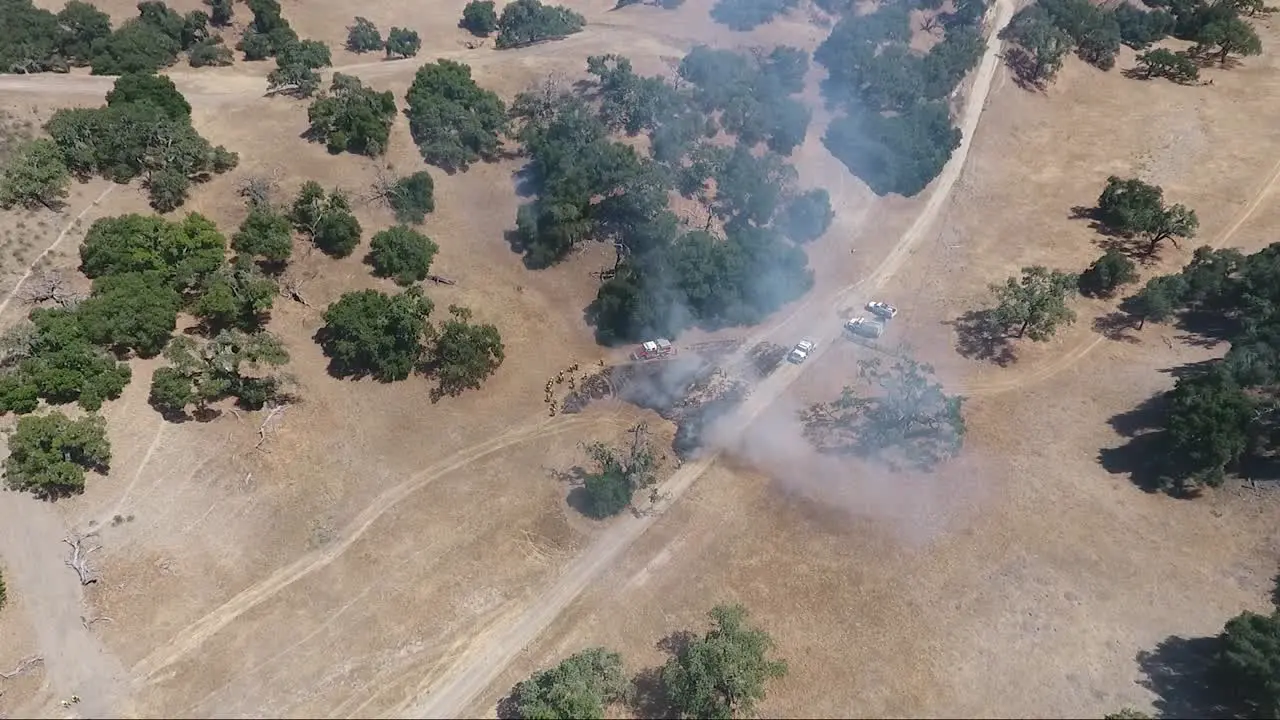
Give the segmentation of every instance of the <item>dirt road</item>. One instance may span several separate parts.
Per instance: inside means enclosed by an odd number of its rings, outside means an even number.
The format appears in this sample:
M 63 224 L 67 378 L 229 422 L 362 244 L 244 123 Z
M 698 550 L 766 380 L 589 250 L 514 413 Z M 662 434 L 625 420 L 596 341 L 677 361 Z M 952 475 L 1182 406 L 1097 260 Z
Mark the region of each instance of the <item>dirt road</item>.
M 590 583 L 615 562 L 718 458 L 717 452 L 682 467 L 658 490 L 666 499 L 641 517 L 624 516 L 566 570 L 553 587 L 537 595 L 536 601 L 487 634 L 476 638 L 471 648 L 433 686 L 425 683 L 421 690 L 427 697 L 408 701 L 397 710 L 400 716 L 418 718 L 446 718 L 466 716 L 473 711 L 472 705 L 522 650 L 546 629 Z M 998 66 L 1001 44 L 997 36 L 1013 14 L 1009 0 L 997 1 L 989 45 L 977 70 L 972 88 L 961 115 L 962 141 L 934 185 L 924 209 L 891 252 L 869 277 L 838 292 L 833 304 L 841 309 L 855 292 L 877 290 L 890 280 L 935 222 L 965 164 L 969 149 Z M 804 365 L 787 365 L 761 384 L 733 419 L 733 430 L 744 429 L 832 345 L 820 342 L 817 356 Z M 830 321 L 825 314 L 820 314 L 829 335 Z

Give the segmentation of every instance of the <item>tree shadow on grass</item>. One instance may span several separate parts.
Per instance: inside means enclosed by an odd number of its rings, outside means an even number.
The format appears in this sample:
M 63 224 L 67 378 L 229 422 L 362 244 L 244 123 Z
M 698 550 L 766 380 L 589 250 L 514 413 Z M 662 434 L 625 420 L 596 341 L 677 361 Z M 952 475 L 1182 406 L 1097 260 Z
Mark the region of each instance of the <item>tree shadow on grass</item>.
M 629 704 L 637 717 L 650 718 L 670 718 L 680 716 L 664 689 L 661 681 L 662 665 L 645 669 L 636 674 L 633 680 L 634 691 Z M 677 657 L 698 636 L 690 631 L 675 631 L 660 639 L 655 647 L 670 657 Z
M 1221 692 L 1219 683 L 1214 681 L 1214 660 L 1220 644 L 1218 637 L 1185 638 L 1177 636 L 1169 636 L 1150 651 L 1138 652 L 1136 660 L 1145 677 L 1138 683 L 1158 696 L 1154 703 L 1161 717 L 1176 718 L 1241 718 L 1249 715 Z
M 496 717 L 500 720 L 520 720 L 523 716 L 520 712 L 516 687 L 514 687 L 507 694 L 498 701 L 496 708 Z
M 585 483 L 588 473 L 586 469 L 580 466 L 574 466 L 566 470 L 552 469 L 548 471 L 554 479 L 570 486 L 565 499 L 570 508 L 586 517 L 596 518 L 591 509 L 589 496 L 585 487 Z
M 992 362 L 1001 367 L 1006 367 L 1016 361 L 1012 345 L 1012 339 L 1004 329 L 994 322 L 994 311 L 989 309 L 968 311 L 955 320 L 944 323 L 952 326 L 957 335 L 956 351 L 966 358 Z
M 1166 485 L 1162 482 L 1163 458 L 1166 451 L 1161 423 L 1167 406 L 1164 394 L 1158 394 L 1149 398 L 1135 408 L 1111 417 L 1107 423 L 1119 434 L 1127 438 L 1126 442 L 1118 447 L 1100 449 L 1098 458 L 1101 465 L 1108 473 L 1128 475 L 1134 485 L 1146 492 L 1153 493 L 1163 490 Z
M 1135 344 L 1139 343 L 1140 339 L 1134 334 L 1135 324 L 1132 316 L 1122 311 L 1114 311 L 1093 319 L 1092 329 L 1110 340 Z
M 1153 263 L 1156 259 L 1156 255 L 1150 251 L 1149 243 L 1139 237 L 1119 232 L 1105 223 L 1101 218 L 1099 209 L 1095 206 L 1073 206 L 1068 217 L 1073 220 L 1086 220 L 1090 229 L 1098 235 L 1093 243 L 1105 252 L 1114 250 L 1137 262 L 1146 265 Z

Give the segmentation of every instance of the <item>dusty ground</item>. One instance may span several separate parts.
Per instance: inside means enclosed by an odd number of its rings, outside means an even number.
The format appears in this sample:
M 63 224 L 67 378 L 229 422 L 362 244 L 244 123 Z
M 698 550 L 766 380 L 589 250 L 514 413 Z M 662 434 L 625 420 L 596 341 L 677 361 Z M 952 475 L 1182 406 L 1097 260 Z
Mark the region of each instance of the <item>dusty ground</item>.
M 969 451 L 934 476 L 899 478 L 876 468 L 813 461 L 788 442 L 790 409 L 829 395 L 852 375 L 853 349 L 834 347 L 755 428 L 786 461 L 732 456 L 717 464 L 610 569 L 464 713 L 484 713 L 522 675 L 588 643 L 620 648 L 635 669 L 661 662 L 654 642 L 673 630 L 698 626 L 707 607 L 741 599 L 774 634 L 793 672 L 770 696 L 765 712 L 783 715 L 1073 715 L 1150 702 L 1135 655 L 1170 635 L 1206 635 L 1242 608 L 1260 606 L 1276 555 L 1271 498 L 1233 490 L 1191 504 L 1143 494 L 1099 463 L 1099 449 L 1124 444 L 1106 421 L 1171 382 L 1162 370 L 1197 358 L 1170 330 L 1151 326 L 1132 342 L 1105 340 L 1089 326 L 1105 304 L 1080 303 L 1080 322 L 1052 344 L 1018 348 L 1019 361 L 1004 369 L 957 356 L 948 322 L 980 301 L 984 287 L 1031 261 L 1078 269 L 1098 254 L 1087 225 L 1069 218 L 1071 206 L 1091 203 L 1108 173 L 1139 172 L 1200 212 L 1204 239 L 1257 248 L 1279 212 L 1266 189 L 1280 155 L 1280 131 L 1257 121 L 1276 112 L 1277 56 L 1273 51 L 1229 72 L 1211 71 L 1215 86 L 1186 88 L 1098 73 L 1072 59 L 1048 95 L 1026 95 L 999 73 L 968 162 L 940 221 L 904 259 L 884 298 L 904 309 L 894 328 L 971 399 Z M 537 602 L 576 557 L 610 538 L 611 523 L 587 522 L 565 505 L 567 487 L 554 473 L 582 460 L 579 441 L 620 436 L 637 420 L 661 421 L 629 408 L 606 404 L 574 418 L 546 418 L 541 384 L 563 366 L 601 357 L 580 317 L 606 254 L 591 252 L 552 270 L 530 273 L 503 242 L 517 206 L 507 161 L 436 179 L 438 209 L 425 229 L 441 246 L 435 271 L 460 281 L 455 288 L 427 288 L 439 308 L 460 301 L 502 329 L 508 360 L 484 390 L 432 405 L 423 379 L 387 385 L 333 381 L 312 337 L 320 312 L 280 305 L 270 326 L 288 342 L 306 402 L 287 410 L 263 452 L 254 449 L 261 415 L 225 415 L 210 423 L 167 424 L 144 403 L 153 363 L 135 363 L 135 382 L 107 410 L 115 456 L 108 478 L 93 478 L 85 496 L 51 505 L 0 492 L 1 549 L 12 605 L 0 614 L 0 672 L 37 653 L 45 666 L 0 686 L 0 713 L 214 716 L 365 716 L 409 709 L 476 642 Z M 797 16 L 742 37 L 710 24 L 702 2 L 674 11 L 573 1 L 589 17 L 588 31 L 565 41 L 508 53 L 466 49 L 451 20 L 463 4 L 395 2 L 359 10 L 380 26 L 406 24 L 424 33 L 420 59 L 389 63 L 336 50 L 334 63 L 401 97 L 418 65 L 438 55 L 466 59 L 480 83 L 508 97 L 548 72 L 579 74 L 589 54 L 620 51 L 656 73 L 695 39 L 721 44 L 783 40 L 812 47 L 826 33 Z M 361 192 L 376 167 L 302 141 L 306 104 L 259 97 L 266 66 L 258 64 L 211 71 L 174 70 L 202 133 L 242 153 L 241 169 L 200 189 L 189 206 L 232 230 L 244 214 L 234 184 L 247 173 L 275 174 L 286 194 L 308 179 Z M 821 148 L 819 120 L 795 158 L 805 184 L 826 185 L 836 199 L 841 226 L 810 249 L 823 297 L 876 269 L 924 203 L 875 199 Z M 77 188 L 63 217 L 3 215 L 3 299 L 41 251 L 53 266 L 71 266 L 84 228 L 97 217 L 146 208 L 138 189 L 95 183 Z M 43 118 L 58 106 L 98 102 L 110 81 L 78 76 L 7 88 L 6 107 L 16 117 Z M 313 254 L 298 263 L 317 309 L 354 287 L 389 287 L 370 277 L 358 253 L 340 262 Z M 66 529 L 100 529 L 102 581 L 83 594 L 61 560 Z M 299 34 L 340 44 L 351 6 L 329 1 L 284 6 Z M 387 161 L 399 173 L 423 167 L 401 120 Z M 359 211 L 367 236 L 392 222 L 387 212 L 370 206 Z M 3 302 L 0 323 L 20 318 L 19 302 Z M 133 14 L 131 1 L 105 3 L 118 19 Z M 56 702 L 74 693 L 85 701 L 65 711 Z M 1166 252 L 1168 268 L 1188 253 Z

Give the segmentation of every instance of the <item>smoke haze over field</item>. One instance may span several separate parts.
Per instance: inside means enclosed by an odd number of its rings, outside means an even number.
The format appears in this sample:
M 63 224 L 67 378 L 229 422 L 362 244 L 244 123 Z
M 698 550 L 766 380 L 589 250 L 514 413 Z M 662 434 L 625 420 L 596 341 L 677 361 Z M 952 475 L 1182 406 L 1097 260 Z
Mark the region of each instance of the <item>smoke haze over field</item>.
M 959 525 L 969 516 L 968 509 L 982 496 L 981 478 L 972 474 L 971 463 L 952 462 L 930 472 L 891 469 L 873 459 L 864 459 L 817 452 L 804 436 L 797 404 L 785 397 L 778 400 L 738 437 L 724 437 L 725 424 L 721 423 L 708 435 L 708 445 L 720 448 L 729 463 L 769 476 L 780 493 L 834 510 L 847 520 L 866 520 L 907 546 L 924 546 Z

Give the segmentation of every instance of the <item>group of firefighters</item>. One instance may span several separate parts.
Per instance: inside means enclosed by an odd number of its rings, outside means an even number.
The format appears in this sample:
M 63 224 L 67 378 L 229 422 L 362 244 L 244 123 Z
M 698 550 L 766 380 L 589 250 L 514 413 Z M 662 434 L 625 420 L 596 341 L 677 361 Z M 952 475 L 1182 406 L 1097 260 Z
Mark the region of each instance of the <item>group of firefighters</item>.
M 546 381 L 544 402 L 549 405 L 549 414 L 552 418 L 557 415 L 558 405 L 554 396 L 554 386 L 564 384 L 567 379 L 568 388 L 571 393 L 576 391 L 577 379 L 574 374 L 579 371 L 580 366 L 577 362 L 565 369 L 558 372 L 556 376 Z M 606 368 L 605 359 L 599 359 L 598 364 L 601 369 Z

